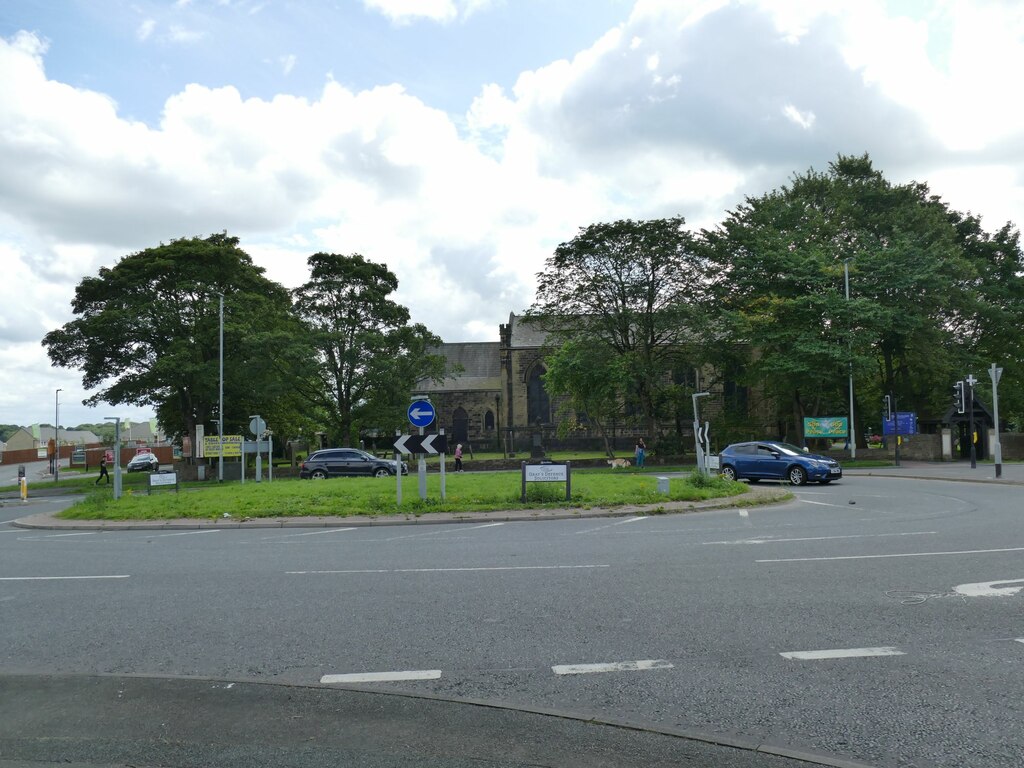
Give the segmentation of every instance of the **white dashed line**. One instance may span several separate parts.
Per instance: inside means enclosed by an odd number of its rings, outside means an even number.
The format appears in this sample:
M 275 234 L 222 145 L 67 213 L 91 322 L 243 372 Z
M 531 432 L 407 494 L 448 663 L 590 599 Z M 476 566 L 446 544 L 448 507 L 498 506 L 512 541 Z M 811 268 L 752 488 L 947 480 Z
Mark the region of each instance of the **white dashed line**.
M 490 523 L 473 526 L 469 526 L 469 530 L 492 527 L 501 526 L 505 524 L 504 522 L 493 522 L 495 523 Z
M 807 504 L 826 506 L 833 507 L 843 508 L 847 505 L 841 505 L 830 503 L 808 500 L 809 499 L 798 498 L 797 501 Z
M 89 532 L 79 532 L 71 533 L 53 534 L 25 537 L 19 540 L 43 540 L 57 538 L 77 536 L 96 535 L 96 531 L 91 531 Z
M 935 535 L 935 531 L 917 532 L 874 534 L 862 534 L 815 537 L 781 538 L 760 538 L 737 540 L 729 540 L 700 542 L 705 545 L 758 544 L 837 540 L 866 538 L 912 536 L 923 535 Z
M 358 673 L 323 675 L 320 681 L 323 684 L 346 683 L 386 682 L 416 680 L 430 680 L 439 679 L 442 674 L 442 670 L 414 670 L 410 671 L 379 672 L 375 673 Z
M 673 668 L 673 664 L 664 660 L 639 660 L 608 663 L 562 665 L 551 666 L 552 671 L 557 675 L 573 675 L 608 672 L 631 671 L 638 671 L 654 669 L 666 669 Z
M 21 577 L 0 577 L 0 581 L 33 581 L 56 580 L 89 580 L 112 579 L 126 579 L 130 577 L 129 575 L 98 575 L 94 576 L 43 576 Z
M 347 527 L 345 528 L 332 528 L 324 530 L 320 530 L 295 534 L 287 534 L 270 537 L 264 537 L 264 540 L 279 540 L 291 538 L 317 535 L 330 534 L 355 530 L 353 527 Z
M 466 572 L 509 571 L 544 570 L 609 568 L 610 565 L 603 564 L 599 565 L 570 565 L 536 566 L 479 567 L 443 568 L 389 569 L 328 570 L 294 571 L 284 572 L 288 575 L 337 574 L 376 574 L 401 573 Z
M 906 654 L 895 647 L 875 647 L 873 648 L 863 648 L 841 649 L 784 652 L 779 654 L 784 658 L 798 660 L 815 660 L 845 658 L 878 657 L 885 656 L 898 656 Z
M 749 513 L 748 510 L 744 509 L 740 509 L 739 512 L 739 516 L 745 518 L 749 517 Z
M 149 538 L 156 538 L 174 536 L 179 536 L 221 532 L 221 529 L 208 529 L 204 530 L 189 531 L 174 533 L 160 534 L 149 536 Z
M 756 563 L 797 562 L 828 561 L 874 559 L 938 556 L 997 553 L 1024 551 L 1024 547 L 1011 548 L 933 552 L 888 554 L 884 555 L 867 555 L 845 556 L 800 558 L 769 559 L 755 560 Z
M 581 535 L 619 526 L 629 523 L 650 519 L 649 516 L 637 516 L 622 520 L 609 524 L 599 526 L 581 531 L 576 531 L 571 535 Z

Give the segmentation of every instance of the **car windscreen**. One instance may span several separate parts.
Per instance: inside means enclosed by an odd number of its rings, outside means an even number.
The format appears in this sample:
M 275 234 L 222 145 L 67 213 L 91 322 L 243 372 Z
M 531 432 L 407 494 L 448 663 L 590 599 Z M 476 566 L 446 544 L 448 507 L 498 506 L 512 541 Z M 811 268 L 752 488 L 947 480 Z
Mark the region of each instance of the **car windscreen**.
M 795 445 L 787 443 L 772 443 L 771 445 L 787 455 L 801 455 L 805 453 L 805 451 L 799 447 Z

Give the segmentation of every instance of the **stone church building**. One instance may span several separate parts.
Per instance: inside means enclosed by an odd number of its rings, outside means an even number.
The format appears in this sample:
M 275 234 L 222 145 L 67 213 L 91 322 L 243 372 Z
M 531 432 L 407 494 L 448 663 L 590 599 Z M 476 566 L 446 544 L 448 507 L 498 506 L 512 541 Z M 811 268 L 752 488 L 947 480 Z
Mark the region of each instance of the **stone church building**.
M 431 430 L 444 428 L 449 444 L 462 443 L 475 449 L 527 454 L 541 444 L 546 449 L 571 446 L 598 450 L 604 448 L 596 431 L 580 428 L 570 438 L 562 440 L 556 435 L 557 405 L 546 391 L 542 377 L 546 370 L 542 357 L 546 334 L 518 315 L 511 313 L 507 324 L 500 324 L 499 342 L 444 343 L 436 352 L 446 356 L 450 372 L 441 383 L 420 381 L 414 394 L 430 398 L 438 417 Z M 612 448 L 631 453 L 635 437 L 641 434 L 639 419 L 634 422 L 612 425 Z M 692 425 L 687 423 L 683 430 L 692 437 Z

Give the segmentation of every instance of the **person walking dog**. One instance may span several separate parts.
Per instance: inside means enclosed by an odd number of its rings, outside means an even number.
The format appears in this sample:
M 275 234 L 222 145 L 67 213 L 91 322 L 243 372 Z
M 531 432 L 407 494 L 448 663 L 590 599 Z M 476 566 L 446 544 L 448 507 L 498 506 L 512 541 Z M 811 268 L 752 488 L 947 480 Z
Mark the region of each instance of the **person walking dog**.
M 635 450 L 635 466 L 638 468 L 643 468 L 646 454 L 646 446 L 642 437 L 637 439 Z

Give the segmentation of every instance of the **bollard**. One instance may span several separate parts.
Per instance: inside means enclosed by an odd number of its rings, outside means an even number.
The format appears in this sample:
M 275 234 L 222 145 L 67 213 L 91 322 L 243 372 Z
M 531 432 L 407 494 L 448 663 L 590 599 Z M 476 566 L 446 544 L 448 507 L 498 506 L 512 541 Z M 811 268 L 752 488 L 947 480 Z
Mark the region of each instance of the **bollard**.
M 668 495 L 669 493 L 669 478 L 664 476 L 657 476 L 657 489 L 658 493 Z
M 28 490 L 27 479 L 24 477 L 20 477 L 19 480 L 21 501 L 26 503 L 28 495 Z

